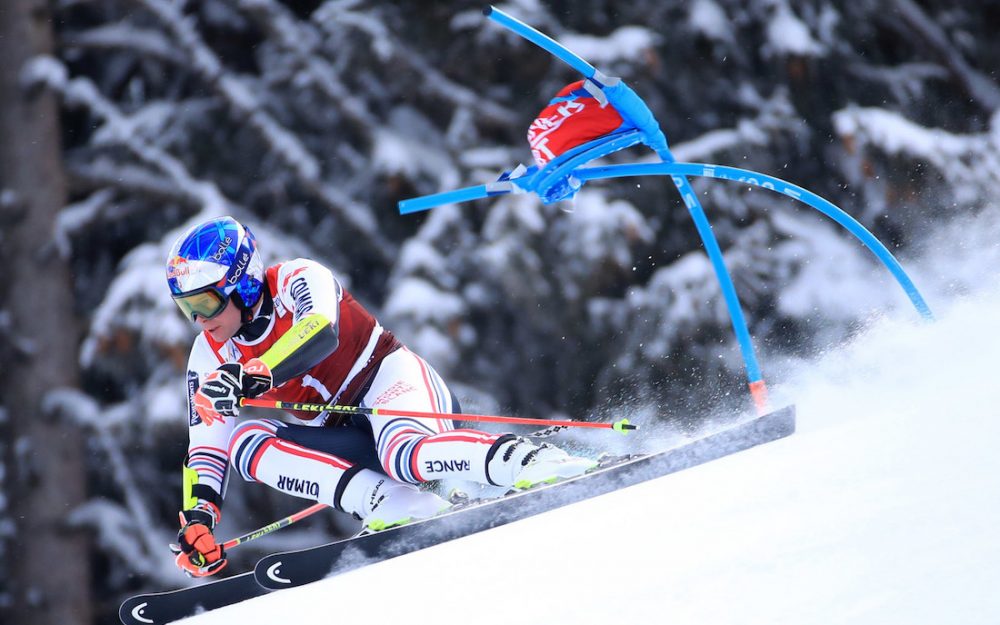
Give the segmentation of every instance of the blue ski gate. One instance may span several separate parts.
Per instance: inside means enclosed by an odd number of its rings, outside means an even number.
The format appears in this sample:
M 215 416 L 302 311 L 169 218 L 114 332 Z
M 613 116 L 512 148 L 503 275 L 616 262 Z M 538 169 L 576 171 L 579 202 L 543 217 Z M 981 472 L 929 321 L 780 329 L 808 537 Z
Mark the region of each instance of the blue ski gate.
M 496 182 L 405 200 L 399 203 L 400 214 L 406 214 L 430 209 L 436 206 L 519 192 L 534 192 L 546 203 L 571 198 L 587 181 L 629 176 L 668 175 L 676 186 L 692 218 L 719 281 L 744 362 L 749 388 L 759 415 L 769 411 L 767 391 L 740 302 L 719 245 L 703 208 L 688 180 L 690 175 L 735 181 L 774 191 L 806 204 L 832 219 L 861 241 L 887 267 L 923 318 L 933 319 L 932 312 L 915 285 L 889 250 L 867 229 L 847 213 L 829 201 L 799 186 L 762 173 L 720 165 L 676 162 L 656 119 L 644 101 L 619 78 L 607 76 L 555 40 L 495 7 L 487 7 L 483 13 L 495 22 L 547 51 L 583 75 L 585 89 L 604 106 L 610 104 L 624 119 L 623 128 L 572 148 L 541 167 L 518 167 L 502 174 Z M 641 143 L 652 149 L 663 162 L 586 167 L 591 161 Z

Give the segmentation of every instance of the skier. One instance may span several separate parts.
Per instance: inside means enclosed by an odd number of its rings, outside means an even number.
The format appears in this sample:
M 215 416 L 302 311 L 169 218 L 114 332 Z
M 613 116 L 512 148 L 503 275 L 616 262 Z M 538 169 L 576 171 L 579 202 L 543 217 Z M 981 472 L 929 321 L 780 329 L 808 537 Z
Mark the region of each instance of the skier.
M 176 563 L 187 573 L 201 578 L 223 569 L 227 556 L 212 534 L 219 521 L 229 466 L 247 481 L 264 483 L 282 492 L 324 503 L 362 519 L 365 527 L 373 531 L 434 515 L 450 506 L 444 499 L 415 485 L 451 476 L 503 487 L 523 487 L 583 473 L 597 464 L 549 445 L 538 446 L 520 437 L 455 428 L 452 420 L 359 416 L 342 424 L 335 414 L 294 412 L 295 424 L 275 419 L 238 420 L 241 398 L 263 397 L 292 402 L 336 404 L 449 413 L 459 412 L 457 401 L 434 369 L 392 335 L 348 293 L 326 267 L 309 259 L 288 260 L 265 269 L 252 232 L 230 216 L 195 225 L 178 238 L 168 255 L 166 277 L 173 298 L 182 312 L 202 330 L 192 345 L 187 372 L 189 448 L 185 466 L 185 489 Z

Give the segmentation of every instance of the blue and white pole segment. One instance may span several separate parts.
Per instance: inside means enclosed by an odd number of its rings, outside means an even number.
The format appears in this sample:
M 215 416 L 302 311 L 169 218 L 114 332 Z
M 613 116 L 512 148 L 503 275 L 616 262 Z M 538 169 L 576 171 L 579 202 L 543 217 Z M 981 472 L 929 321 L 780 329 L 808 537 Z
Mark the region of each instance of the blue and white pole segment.
M 648 175 L 697 176 L 734 181 L 771 190 L 799 201 L 821 212 L 846 229 L 864 244 L 888 268 L 921 316 L 929 321 L 934 319 L 933 313 L 915 285 L 897 260 L 881 241 L 850 215 L 826 199 L 802 187 L 778 178 L 757 172 L 733 167 L 712 164 L 684 163 L 665 163 L 626 164 L 576 169 L 574 176 L 582 182 L 591 180 Z
M 745 365 L 750 391 L 758 411 L 761 415 L 769 410 L 767 391 L 745 319 L 730 275 L 724 263 L 723 255 L 701 204 L 686 177 L 675 174 L 672 179 L 694 221 L 719 281 Z M 601 85 L 608 85 L 608 78 L 589 63 L 546 35 L 494 7 L 489 7 L 483 10 L 486 16 L 518 35 L 544 49 L 582 74 L 585 78 L 590 79 Z M 656 152 L 666 164 L 675 160 L 665 145 Z
M 484 198 L 490 195 L 486 185 L 480 185 L 423 196 L 400 201 L 398 205 L 400 214 L 408 214 L 427 210 L 444 204 L 465 202 Z
M 781 194 L 798 201 L 824 214 L 846 229 L 875 254 L 897 281 L 920 315 L 927 320 L 934 320 L 933 313 L 914 283 L 891 252 L 869 231 L 850 215 L 823 197 L 793 183 L 762 173 L 744 169 L 714 164 L 672 162 L 674 163 L 659 163 L 627 164 L 579 168 L 573 163 L 572 175 L 582 184 L 594 180 L 647 175 L 695 176 L 726 180 L 757 186 Z M 423 211 L 443 204 L 473 200 L 510 192 L 511 188 L 492 189 L 490 185 L 480 185 L 406 200 L 399 202 L 401 214 Z M 568 172 L 564 167 L 558 167 L 551 177 L 557 179 Z M 602 155 L 604 150 L 588 151 L 588 155 Z M 537 186 L 545 187 L 543 181 Z

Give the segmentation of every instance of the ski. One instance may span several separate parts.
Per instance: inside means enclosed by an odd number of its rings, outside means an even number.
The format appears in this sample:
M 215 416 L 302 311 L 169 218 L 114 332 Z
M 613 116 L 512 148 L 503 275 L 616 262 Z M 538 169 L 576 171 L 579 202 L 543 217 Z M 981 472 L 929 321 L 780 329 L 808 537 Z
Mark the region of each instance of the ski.
M 640 456 L 625 456 L 607 460 L 592 472 L 577 477 L 492 499 L 471 502 L 441 515 L 406 525 L 302 550 L 269 555 L 259 561 L 254 571 L 194 586 L 169 591 L 136 595 L 125 600 L 120 607 L 119 616 L 123 625 L 160 625 L 259 596 L 270 591 L 301 585 L 378 561 L 391 558 L 508 523 L 566 505 L 688 468 L 790 435 L 795 429 L 794 407 L 790 406 L 777 411 L 704 436 L 663 452 Z
M 198 585 L 170 591 L 142 594 L 125 599 L 119 610 L 119 618 L 124 625 L 159 625 L 168 623 L 206 611 L 229 605 L 267 593 L 268 591 L 257 583 L 252 572 L 241 574 Z
M 468 505 L 424 520 L 307 549 L 273 554 L 262 558 L 255 567 L 254 576 L 262 587 L 275 590 L 297 586 L 492 528 L 543 512 L 695 466 L 793 434 L 795 427 L 794 405 L 779 410 L 704 436 L 665 451 L 627 459 L 576 477 Z

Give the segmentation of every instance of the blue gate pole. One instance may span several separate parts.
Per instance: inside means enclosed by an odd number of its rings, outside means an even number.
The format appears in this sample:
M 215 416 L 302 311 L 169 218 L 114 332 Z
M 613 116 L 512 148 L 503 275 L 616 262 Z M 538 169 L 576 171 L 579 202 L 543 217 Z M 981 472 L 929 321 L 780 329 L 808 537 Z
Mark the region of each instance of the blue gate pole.
M 730 273 L 725 265 L 723 254 L 703 208 L 686 176 L 675 175 L 671 177 L 681 196 L 700 236 L 718 279 L 745 364 L 749 390 L 759 414 L 766 414 L 770 409 L 766 384 L 763 379 L 745 317 Z M 661 159 L 668 163 L 673 161 L 664 159 L 661 153 Z
M 787 181 L 762 173 L 723 165 L 673 162 L 669 163 L 639 163 L 582 168 L 575 171 L 574 175 L 583 183 L 591 180 L 648 175 L 699 176 L 732 181 L 760 187 L 791 198 L 807 205 L 830 218 L 858 239 L 876 256 L 895 278 L 919 314 L 926 320 L 931 321 L 934 316 L 924 297 L 898 261 L 883 243 L 854 218 L 828 200 L 808 190 Z
M 730 274 L 724 263 L 722 252 L 715 237 L 703 208 L 686 177 L 682 176 L 671 176 L 691 215 L 720 284 L 745 365 L 749 388 L 758 413 L 765 414 L 769 409 L 766 385 L 763 380 L 750 335 Z M 552 54 L 588 78 L 605 85 L 609 79 L 589 63 L 548 36 L 494 7 L 483 9 L 487 17 Z M 657 152 L 665 163 L 675 162 L 668 148 Z

